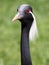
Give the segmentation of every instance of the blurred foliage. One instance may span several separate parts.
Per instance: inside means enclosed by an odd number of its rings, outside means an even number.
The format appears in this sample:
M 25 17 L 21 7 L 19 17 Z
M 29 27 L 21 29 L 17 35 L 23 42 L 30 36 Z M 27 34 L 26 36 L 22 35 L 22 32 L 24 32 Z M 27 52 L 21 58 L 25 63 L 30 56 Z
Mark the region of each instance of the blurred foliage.
M 23 0 L 25 1 L 21 0 L 0 0 L 0 65 L 20 65 L 20 40 L 21 36 L 20 38 L 21 30 L 21 26 L 20 22 L 13 22 L 11 21 L 15 14 L 16 14 L 18 6 L 22 4 L 26 3 L 31 5 L 33 9 L 33 11 L 35 15 L 37 22 L 39 34 L 39 37 L 36 41 L 32 42 L 31 41 L 30 48 L 31 54 L 33 65 L 49 65 L 49 0 Z

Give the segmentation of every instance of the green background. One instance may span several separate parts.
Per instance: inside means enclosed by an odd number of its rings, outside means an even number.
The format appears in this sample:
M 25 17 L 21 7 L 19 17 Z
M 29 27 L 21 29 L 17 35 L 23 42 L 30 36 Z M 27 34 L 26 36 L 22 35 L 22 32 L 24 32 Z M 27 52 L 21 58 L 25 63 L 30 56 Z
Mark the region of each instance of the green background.
M 20 40 L 21 36 L 20 38 L 21 30 L 21 25 L 19 21 L 17 22 L 13 22 L 11 21 L 12 19 L 15 15 L 17 11 L 18 6 L 22 4 L 26 3 L 32 6 L 35 17 L 36 17 L 38 29 L 39 34 L 39 38 L 35 41 L 34 42 L 30 42 L 30 49 L 32 61 L 33 65 L 49 65 L 49 0 L 0 0 L 0 65 L 21 65 L 21 63 L 20 59 L 21 61 L 20 56 Z

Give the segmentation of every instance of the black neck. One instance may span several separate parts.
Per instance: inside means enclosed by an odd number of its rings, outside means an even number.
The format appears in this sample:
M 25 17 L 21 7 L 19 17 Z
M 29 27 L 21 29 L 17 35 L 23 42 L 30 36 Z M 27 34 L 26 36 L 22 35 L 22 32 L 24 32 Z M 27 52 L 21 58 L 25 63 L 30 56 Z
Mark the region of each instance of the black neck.
M 21 26 L 21 32 L 22 30 L 21 35 L 21 65 L 32 65 L 30 54 L 29 43 L 29 32 L 31 25 L 30 23 L 28 26 L 27 26 L 23 24 L 21 24 L 22 28 Z

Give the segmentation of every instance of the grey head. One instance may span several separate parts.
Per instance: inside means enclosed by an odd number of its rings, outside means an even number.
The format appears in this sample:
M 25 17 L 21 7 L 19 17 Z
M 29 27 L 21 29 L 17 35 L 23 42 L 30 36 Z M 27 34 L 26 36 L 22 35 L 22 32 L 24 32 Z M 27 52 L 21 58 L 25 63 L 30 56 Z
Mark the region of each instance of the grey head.
M 24 5 L 20 5 L 17 10 L 18 12 L 23 13 L 28 13 L 30 9 L 30 11 L 32 11 L 32 7 L 31 6 L 27 4 L 22 4 Z
M 26 4 L 23 4 L 19 6 L 17 10 L 18 13 L 16 14 L 12 21 L 19 20 L 22 22 L 25 20 L 26 21 L 31 20 L 29 21 L 33 21 L 33 18 L 31 13 L 28 13 L 31 11 L 32 13 L 32 7 L 30 5 Z

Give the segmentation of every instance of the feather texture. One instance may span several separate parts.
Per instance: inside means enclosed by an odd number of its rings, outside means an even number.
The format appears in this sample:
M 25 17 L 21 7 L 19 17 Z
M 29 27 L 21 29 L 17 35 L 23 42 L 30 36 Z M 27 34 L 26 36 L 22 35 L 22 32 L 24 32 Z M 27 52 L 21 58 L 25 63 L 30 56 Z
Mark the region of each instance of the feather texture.
M 30 29 L 29 35 L 29 39 L 32 41 L 34 41 L 38 36 L 38 31 L 36 21 L 34 14 L 30 11 L 30 12 L 32 15 L 34 19 L 34 20 Z

